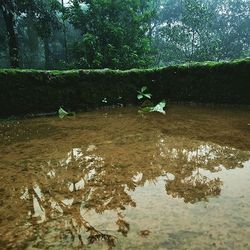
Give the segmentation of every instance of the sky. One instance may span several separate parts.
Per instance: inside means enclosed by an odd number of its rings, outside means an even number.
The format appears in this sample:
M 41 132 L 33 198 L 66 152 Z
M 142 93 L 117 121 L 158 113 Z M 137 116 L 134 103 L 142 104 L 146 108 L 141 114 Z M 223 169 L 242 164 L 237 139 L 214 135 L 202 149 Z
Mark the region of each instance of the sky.
M 67 6 L 70 0 L 64 0 L 64 5 Z M 62 1 L 60 0 L 59 0 L 60 2 Z

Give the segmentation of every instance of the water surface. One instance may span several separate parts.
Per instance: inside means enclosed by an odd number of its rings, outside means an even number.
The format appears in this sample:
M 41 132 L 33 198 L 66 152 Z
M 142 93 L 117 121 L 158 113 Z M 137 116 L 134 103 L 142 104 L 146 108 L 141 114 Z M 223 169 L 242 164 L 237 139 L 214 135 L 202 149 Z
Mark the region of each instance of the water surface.
M 81 114 L 63 119 L 55 117 L 8 121 L 1 121 L 0 126 L 0 249 L 7 249 L 149 249 L 250 249 L 250 193 L 250 109 L 186 106 L 169 106 L 166 116 L 159 114 L 151 114 L 141 117 L 135 108 L 128 108 L 113 110 L 104 110 Z

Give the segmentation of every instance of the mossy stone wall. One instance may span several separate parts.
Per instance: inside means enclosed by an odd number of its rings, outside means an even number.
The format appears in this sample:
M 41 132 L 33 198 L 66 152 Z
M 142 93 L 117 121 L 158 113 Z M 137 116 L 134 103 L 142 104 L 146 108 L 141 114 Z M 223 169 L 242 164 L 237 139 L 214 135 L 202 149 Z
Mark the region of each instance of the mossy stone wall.
M 152 94 L 155 101 L 163 99 L 180 102 L 212 103 L 217 104 L 237 104 L 250 105 L 250 59 L 245 59 L 231 62 L 211 63 L 213 62 L 181 65 L 155 69 L 122 71 L 116 70 L 82 70 L 60 71 L 44 71 L 4 69 L 0 70 L 0 117 L 4 117 L 31 113 L 50 112 L 57 111 L 60 106 L 70 110 L 75 110 L 93 108 L 104 105 L 102 101 L 105 97 L 110 105 L 119 103 L 128 104 L 137 104 L 136 94 L 139 88 L 146 85 Z

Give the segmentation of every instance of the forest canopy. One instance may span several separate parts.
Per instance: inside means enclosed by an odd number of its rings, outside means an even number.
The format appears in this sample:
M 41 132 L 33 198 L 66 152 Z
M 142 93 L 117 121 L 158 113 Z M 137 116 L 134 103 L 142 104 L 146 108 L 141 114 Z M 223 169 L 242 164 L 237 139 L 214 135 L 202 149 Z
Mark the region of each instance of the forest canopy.
M 249 0 L 85 0 L 0 0 L 0 67 L 5 68 L 9 67 L 22 68 L 51 69 L 71 69 L 75 68 L 96 69 L 106 68 L 115 69 L 122 69 L 156 67 L 188 62 L 219 61 L 250 57 L 250 5 Z

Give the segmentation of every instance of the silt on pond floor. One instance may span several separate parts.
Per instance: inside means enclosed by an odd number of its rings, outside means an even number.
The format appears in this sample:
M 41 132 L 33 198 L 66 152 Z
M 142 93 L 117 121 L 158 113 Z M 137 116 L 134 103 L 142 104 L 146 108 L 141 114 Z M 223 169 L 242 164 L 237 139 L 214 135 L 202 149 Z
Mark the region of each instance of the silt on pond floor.
M 250 249 L 250 218 L 249 214 L 250 198 L 249 194 L 250 182 L 250 112 L 246 109 L 213 107 L 194 107 L 177 105 L 170 107 L 165 116 L 158 114 L 151 114 L 141 117 L 134 108 L 126 108 L 115 110 L 78 114 L 74 117 L 69 117 L 62 120 L 56 117 L 1 122 L 0 127 L 0 176 L 1 180 L 0 197 L 0 248 L 7 249 L 70 249 L 74 248 L 95 249 Z

